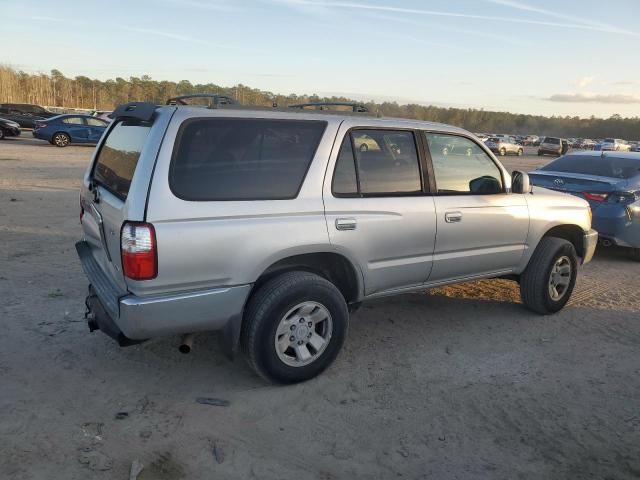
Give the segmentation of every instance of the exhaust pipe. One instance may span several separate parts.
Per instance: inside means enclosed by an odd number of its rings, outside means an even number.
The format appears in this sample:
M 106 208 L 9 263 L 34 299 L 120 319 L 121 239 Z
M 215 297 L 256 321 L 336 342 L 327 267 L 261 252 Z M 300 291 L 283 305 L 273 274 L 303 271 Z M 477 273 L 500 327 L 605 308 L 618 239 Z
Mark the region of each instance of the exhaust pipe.
M 184 354 L 187 354 L 191 352 L 193 345 L 194 335 L 192 334 L 185 334 L 182 338 L 181 342 L 179 346 L 179 351 Z
M 607 239 L 603 239 L 602 241 L 602 245 L 605 247 L 610 247 L 612 244 L 611 240 Z

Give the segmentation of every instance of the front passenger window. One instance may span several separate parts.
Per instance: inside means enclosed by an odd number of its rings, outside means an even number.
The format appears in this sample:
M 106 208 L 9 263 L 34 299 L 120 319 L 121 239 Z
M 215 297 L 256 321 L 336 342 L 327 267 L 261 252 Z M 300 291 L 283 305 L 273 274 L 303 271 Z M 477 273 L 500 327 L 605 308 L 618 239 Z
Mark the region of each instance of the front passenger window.
M 452 135 L 425 132 L 424 134 L 430 151 L 434 169 L 437 192 L 443 194 L 494 194 L 504 192 L 500 170 L 490 157 L 474 142 L 464 137 Z

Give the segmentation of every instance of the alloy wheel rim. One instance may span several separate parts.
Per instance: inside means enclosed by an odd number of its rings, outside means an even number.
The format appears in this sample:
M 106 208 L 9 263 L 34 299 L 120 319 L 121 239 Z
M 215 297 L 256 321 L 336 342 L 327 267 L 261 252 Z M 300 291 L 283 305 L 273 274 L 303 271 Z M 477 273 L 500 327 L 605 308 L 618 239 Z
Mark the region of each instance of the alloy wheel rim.
M 311 301 L 305 301 L 291 308 L 281 319 L 275 332 L 274 344 L 278 357 L 284 364 L 294 367 L 301 367 L 311 364 L 321 356 L 326 349 L 331 339 L 333 324 L 332 318 L 327 308 L 322 304 Z
M 55 141 L 56 145 L 62 146 L 66 146 L 68 142 L 67 139 L 67 137 L 63 135 L 56 135 Z
M 572 268 L 570 259 L 566 256 L 560 256 L 555 262 L 551 270 L 548 287 L 550 296 L 555 302 L 560 300 L 567 294 L 571 280 Z

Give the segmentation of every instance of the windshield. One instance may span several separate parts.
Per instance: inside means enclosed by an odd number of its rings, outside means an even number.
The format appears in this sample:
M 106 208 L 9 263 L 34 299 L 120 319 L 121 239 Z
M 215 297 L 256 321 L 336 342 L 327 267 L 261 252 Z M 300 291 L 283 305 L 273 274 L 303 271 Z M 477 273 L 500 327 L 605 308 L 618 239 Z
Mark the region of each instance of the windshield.
M 570 155 L 558 159 L 552 162 L 541 169 L 543 171 L 550 171 L 583 174 L 623 179 L 627 179 L 640 174 L 640 159 L 624 158 L 578 155 Z

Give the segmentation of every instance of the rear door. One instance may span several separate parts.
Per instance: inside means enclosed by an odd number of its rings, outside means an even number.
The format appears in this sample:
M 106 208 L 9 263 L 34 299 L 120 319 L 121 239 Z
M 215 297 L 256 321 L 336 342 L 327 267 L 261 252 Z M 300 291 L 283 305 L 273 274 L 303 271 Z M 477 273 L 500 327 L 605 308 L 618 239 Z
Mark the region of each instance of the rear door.
M 62 118 L 62 122 L 64 126 L 62 130 L 69 135 L 73 143 L 86 143 L 88 140 L 89 129 L 86 125 L 84 121 L 83 117 L 77 116 L 70 116 Z
M 448 134 L 423 132 L 430 152 L 437 191 L 434 197 L 437 219 L 437 236 L 432 271 L 428 282 L 440 282 L 507 271 L 517 266 L 524 251 L 529 227 L 529 215 L 525 196 L 506 193 L 502 172 L 491 157 L 471 138 Z M 439 146 L 444 142 L 457 146 L 445 154 Z
M 420 139 L 413 130 L 370 128 L 349 128 L 343 124 L 337 137 L 341 143 L 333 152 L 325 182 L 323 195 L 329 237 L 336 250 L 350 257 L 360 265 L 364 278 L 366 296 L 374 293 L 422 284 L 430 273 L 435 239 L 435 211 L 433 199 L 423 186 L 427 184 L 420 159 Z
M 120 234 L 122 225 L 126 220 L 143 221 L 149 181 L 157 148 L 148 141 L 152 127 L 152 123 L 126 119 L 116 121 L 97 151 L 92 165 L 85 176 L 85 184 L 81 192 L 81 204 L 84 211 L 82 218 L 82 225 L 85 237 L 91 246 L 93 255 L 103 269 L 122 290 L 126 292 L 126 284 L 121 270 L 120 245 Z M 145 167 L 140 169 L 140 163 L 146 163 Z
M 98 143 L 98 142 L 105 131 L 108 125 L 108 123 L 102 120 L 95 118 L 85 118 L 85 121 L 89 129 L 88 136 L 88 141 L 91 143 Z

